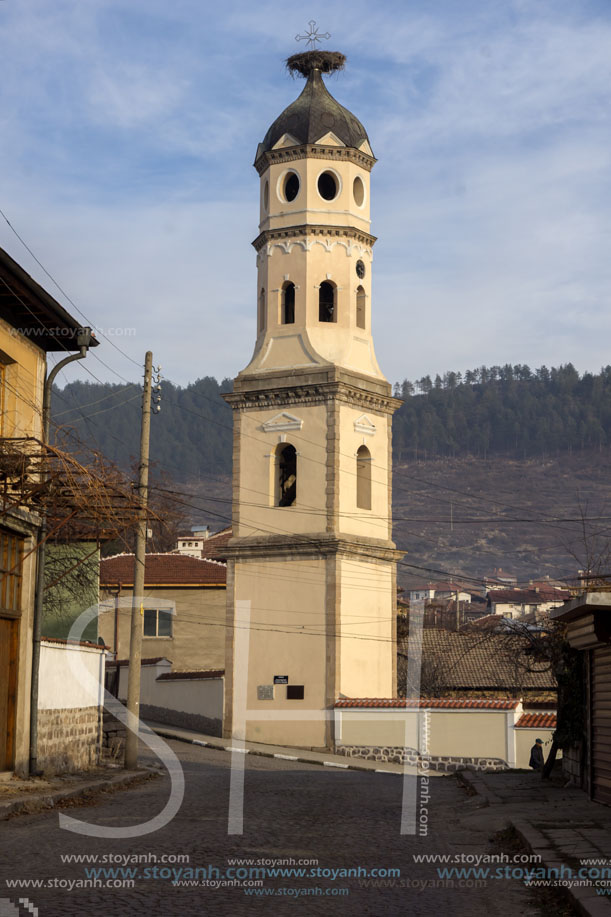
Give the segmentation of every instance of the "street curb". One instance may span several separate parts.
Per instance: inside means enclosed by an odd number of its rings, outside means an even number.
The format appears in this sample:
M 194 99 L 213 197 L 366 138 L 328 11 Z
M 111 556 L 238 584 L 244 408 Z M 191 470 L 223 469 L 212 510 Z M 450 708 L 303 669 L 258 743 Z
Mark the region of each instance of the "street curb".
M 529 852 L 540 857 L 541 863 L 548 869 L 561 867 L 563 862 L 543 834 L 529 822 L 522 819 L 513 818 L 508 814 L 507 822 L 516 832 Z M 611 909 L 609 901 L 597 895 L 594 887 L 576 887 L 558 886 L 558 888 L 583 917 L 610 917 Z M 504 805 L 502 799 L 489 789 L 475 771 L 460 771 L 460 778 L 491 805 L 496 804 Z
M 103 778 L 73 787 L 37 794 L 26 795 L 20 798 L 0 803 L 0 821 L 9 819 L 12 815 L 25 814 L 33 814 L 39 811 L 54 808 L 57 803 L 65 799 L 76 799 L 87 796 L 91 791 L 102 791 L 117 787 L 125 786 L 158 772 L 146 768 L 127 774 L 121 774 L 113 777 Z
M 546 868 L 559 868 L 564 862 L 558 858 L 557 851 L 551 846 L 543 834 L 529 822 L 510 818 L 509 822 L 532 855 L 539 855 Z M 594 887 L 575 887 L 559 886 L 559 888 L 576 908 L 579 913 L 585 917 L 608 917 L 611 913 L 611 908 L 608 901 L 597 895 Z
M 241 754 L 286 760 L 294 762 L 335 768 L 343 770 L 354 770 L 373 774 L 378 773 L 390 774 L 400 777 L 404 776 L 402 772 L 385 770 L 378 768 L 365 767 L 355 764 L 332 761 L 324 761 L 303 757 L 271 752 L 267 752 L 257 749 L 238 748 L 225 744 L 220 738 L 218 742 L 206 741 L 191 739 L 157 727 L 149 727 L 159 736 L 198 746 L 231 753 L 236 751 Z

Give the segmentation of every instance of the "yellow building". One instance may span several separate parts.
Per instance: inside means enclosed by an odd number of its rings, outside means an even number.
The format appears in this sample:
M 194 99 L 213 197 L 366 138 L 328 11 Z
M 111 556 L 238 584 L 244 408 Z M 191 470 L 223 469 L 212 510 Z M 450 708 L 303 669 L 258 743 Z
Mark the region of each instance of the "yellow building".
M 396 550 L 391 538 L 391 416 L 399 405 L 376 361 L 371 330 L 373 236 L 370 231 L 370 172 L 376 162 L 364 126 L 329 94 L 321 75 L 342 64 L 342 55 L 316 51 L 294 56 L 293 65 L 307 80 L 302 94 L 274 121 L 257 150 L 255 166 L 260 177 L 260 225 L 254 244 L 257 254 L 257 335 L 252 361 L 235 379 L 233 393 L 225 397 L 234 410 L 233 538 L 228 545 L 225 734 L 273 743 L 327 748 L 333 744 L 333 706 L 339 696 L 392 697 L 396 691 Z
M 0 521 L 0 772 L 27 773 L 29 753 L 30 701 L 33 614 L 35 591 L 37 537 L 41 520 L 35 512 L 21 505 L 16 497 L 27 477 L 27 456 L 38 449 L 42 434 L 42 411 L 47 352 L 79 352 L 78 338 L 81 326 L 4 251 L 0 248 L 0 489 L 2 503 Z

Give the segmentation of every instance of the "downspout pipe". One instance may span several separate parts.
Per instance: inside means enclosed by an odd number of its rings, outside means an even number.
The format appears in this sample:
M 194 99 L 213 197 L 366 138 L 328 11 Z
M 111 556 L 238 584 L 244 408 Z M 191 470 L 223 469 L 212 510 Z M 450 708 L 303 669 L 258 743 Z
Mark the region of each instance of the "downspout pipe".
M 47 511 L 44 505 L 41 510 L 41 521 L 38 537 L 36 581 L 33 625 L 32 666 L 30 700 L 30 715 L 29 772 L 30 776 L 40 776 L 42 772 L 38 767 L 38 706 L 41 632 L 43 612 L 47 528 Z M 91 328 L 87 327 L 81 330 L 77 337 L 79 351 L 67 357 L 56 364 L 47 376 L 44 386 L 42 416 L 42 437 L 44 447 L 49 443 L 52 386 L 59 371 L 71 362 L 85 358 L 92 340 Z M 44 469 L 41 475 L 42 483 L 47 479 Z

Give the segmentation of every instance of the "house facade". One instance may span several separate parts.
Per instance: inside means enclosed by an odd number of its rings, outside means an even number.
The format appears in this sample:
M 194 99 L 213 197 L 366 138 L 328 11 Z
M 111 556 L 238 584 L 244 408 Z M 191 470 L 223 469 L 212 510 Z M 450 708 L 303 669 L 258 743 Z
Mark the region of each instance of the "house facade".
M 143 604 L 143 631 L 142 658 L 165 657 L 172 662 L 172 672 L 198 672 L 225 669 L 226 567 L 223 563 L 174 553 L 145 555 L 145 600 Z M 117 659 L 129 658 L 129 654 L 134 565 L 134 554 L 123 554 L 102 559 L 100 563 L 100 601 L 98 623 L 99 634 Z
M 30 704 L 32 668 L 33 623 L 36 586 L 36 550 L 41 519 L 38 513 L 19 499 L 26 481 L 31 480 L 33 455 L 40 452 L 42 437 L 42 411 L 48 352 L 66 354 L 82 349 L 76 341 L 82 330 L 80 324 L 4 251 L 0 248 L 0 486 L 3 502 L 0 529 L 0 772 L 27 773 L 30 750 Z M 70 722 L 68 713 L 63 722 Z
M 566 638 L 571 646 L 579 652 L 581 658 L 583 681 L 582 707 L 583 711 L 582 734 L 564 758 L 564 767 L 567 774 L 584 788 L 592 800 L 611 806 L 611 591 L 586 593 L 575 598 L 563 607 L 552 612 L 552 618 L 566 626 Z

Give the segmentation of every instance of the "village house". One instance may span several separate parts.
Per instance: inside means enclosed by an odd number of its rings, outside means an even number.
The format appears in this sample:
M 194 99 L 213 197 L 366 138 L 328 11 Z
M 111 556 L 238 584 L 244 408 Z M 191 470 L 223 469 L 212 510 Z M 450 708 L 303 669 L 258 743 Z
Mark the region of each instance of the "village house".
M 487 604 L 489 613 L 511 619 L 518 619 L 540 621 L 551 609 L 559 606 L 571 597 L 570 591 L 551 587 L 543 588 L 537 587 L 522 589 L 493 589 L 488 593 Z
M 583 684 L 582 703 L 582 721 L 579 728 L 580 735 L 575 737 L 572 748 L 564 752 L 563 767 L 566 774 L 586 791 L 591 799 L 611 806 L 611 591 L 594 591 L 580 595 L 560 608 L 551 612 L 551 618 L 567 626 L 567 639 L 571 647 L 579 651 Z
M 0 248 L 0 480 L 5 494 L 0 532 L 0 771 L 24 775 L 31 769 L 62 764 L 70 768 L 71 752 L 86 745 L 88 762 L 94 756 L 98 740 L 99 698 L 83 694 L 75 683 L 72 691 L 61 690 L 54 673 L 66 663 L 67 655 L 81 652 L 60 643 L 36 643 L 40 650 L 40 676 L 34 733 L 30 733 L 36 587 L 37 543 L 42 520 L 37 510 L 23 500 L 24 482 L 31 478 L 33 456 L 41 453 L 43 438 L 43 402 L 47 377 L 47 353 L 69 355 L 98 344 L 78 322 L 4 251 Z M 92 671 L 99 671 L 100 649 L 83 649 L 83 658 Z M 59 734 L 64 748 L 60 759 L 49 746 Z
M 223 670 L 225 666 L 226 567 L 224 563 L 175 553 L 146 554 L 142 658 L 168 657 L 175 672 Z M 125 553 L 102 559 L 100 566 L 100 595 L 99 634 L 118 660 L 129 656 L 134 560 L 134 555 Z

